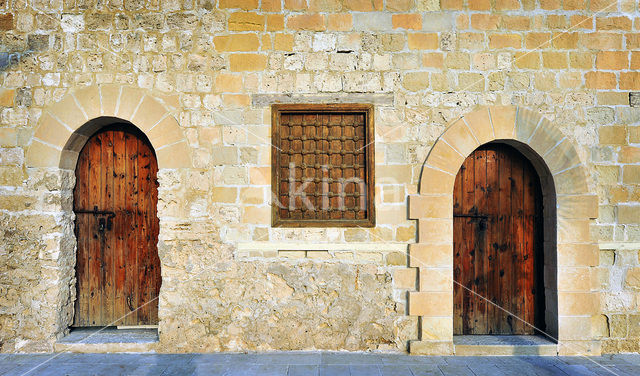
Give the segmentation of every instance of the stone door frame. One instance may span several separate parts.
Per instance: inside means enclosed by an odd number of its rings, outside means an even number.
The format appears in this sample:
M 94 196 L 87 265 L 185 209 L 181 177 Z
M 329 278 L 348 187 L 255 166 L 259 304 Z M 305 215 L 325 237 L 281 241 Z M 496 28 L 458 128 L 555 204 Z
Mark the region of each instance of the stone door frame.
M 503 142 L 513 146 L 530 159 L 539 174 L 543 191 L 545 235 L 544 244 L 545 268 L 546 331 L 558 341 L 559 354 L 600 354 L 600 346 L 592 328 L 592 318 L 599 313 L 599 295 L 591 282 L 592 271 L 599 261 L 598 246 L 589 233 L 590 225 L 597 216 L 598 196 L 589 193 L 585 168 L 570 140 L 550 122 L 538 113 L 517 106 L 485 106 L 478 109 L 453 122 L 436 141 L 427 158 L 421 174 L 419 194 L 409 196 L 409 218 L 418 220 L 418 242 L 409 246 L 410 266 L 418 268 L 418 291 L 409 293 L 409 314 L 420 318 L 420 339 L 409 344 L 411 354 L 453 355 L 453 192 L 455 177 L 465 158 L 479 146 L 494 141 Z
M 46 108 L 41 114 L 30 145 L 26 151 L 25 164 L 27 168 L 44 170 L 70 176 L 71 182 L 66 185 L 61 179 L 58 189 L 62 194 L 62 202 L 56 214 L 64 224 L 64 230 L 55 244 L 59 251 L 55 266 L 52 270 L 53 276 L 59 285 L 59 292 L 55 298 L 57 316 L 53 336 L 59 338 L 67 333 L 68 329 L 73 322 L 73 306 L 75 302 L 75 283 L 76 241 L 73 224 L 73 188 L 75 184 L 75 168 L 80 151 L 90 137 L 101 128 L 114 122 L 129 123 L 138 128 L 147 136 L 155 151 L 158 165 L 158 177 L 164 171 L 171 169 L 192 168 L 191 151 L 183 132 L 173 113 L 179 106 L 177 97 L 165 96 L 161 98 L 143 89 L 112 84 L 89 86 L 66 94 L 62 99 Z M 165 225 L 160 206 L 157 213 L 160 220 L 160 239 Z M 160 183 L 158 190 L 158 202 L 162 201 L 166 192 Z M 159 319 L 162 324 L 162 299 L 159 299 Z

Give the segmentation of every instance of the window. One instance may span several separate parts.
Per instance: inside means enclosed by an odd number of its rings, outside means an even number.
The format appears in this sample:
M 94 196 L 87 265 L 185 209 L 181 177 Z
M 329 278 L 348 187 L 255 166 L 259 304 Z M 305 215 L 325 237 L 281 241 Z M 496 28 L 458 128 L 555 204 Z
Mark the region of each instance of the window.
M 374 198 L 374 143 L 373 110 L 372 105 L 354 104 L 306 105 L 272 105 L 272 226 L 281 227 L 373 227 L 375 223 Z

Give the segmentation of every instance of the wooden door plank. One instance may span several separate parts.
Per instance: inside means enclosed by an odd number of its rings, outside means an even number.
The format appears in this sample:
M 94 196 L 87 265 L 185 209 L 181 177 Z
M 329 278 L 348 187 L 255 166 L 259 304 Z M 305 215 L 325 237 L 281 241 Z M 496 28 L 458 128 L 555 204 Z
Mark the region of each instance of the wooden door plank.
M 523 253 L 522 249 L 523 229 L 523 203 L 524 199 L 523 178 L 523 164 L 521 159 L 511 154 L 512 162 L 512 197 L 511 201 L 512 205 L 512 267 L 511 271 L 513 283 L 515 290 L 512 295 L 510 301 L 510 310 L 516 317 L 512 318 L 512 334 L 522 333 L 523 329 L 522 319 L 524 300 L 523 296 L 524 292 L 524 282 L 522 274 L 522 265 Z
M 76 176 L 77 182 L 74 188 L 74 211 L 76 211 L 75 228 L 75 233 L 77 241 L 76 276 L 76 301 L 74 309 L 74 326 L 86 326 L 88 318 L 88 299 L 89 291 L 88 280 L 89 276 L 88 269 L 88 250 L 90 229 L 89 216 L 76 212 L 88 209 L 89 168 L 88 154 L 85 149 L 91 146 L 87 145 L 79 155 L 76 167 Z
M 114 232 L 108 228 L 109 215 L 99 215 L 98 220 L 104 222 L 104 228 L 102 232 L 101 255 L 103 261 L 101 265 L 101 282 L 102 292 L 101 305 L 102 315 L 100 325 L 113 325 L 114 317 L 115 276 L 113 251 L 114 241 Z M 99 210 L 110 212 L 114 210 L 113 201 L 113 186 L 114 182 L 113 173 L 113 131 L 102 132 L 102 153 L 101 162 L 102 190 Z
M 147 210 L 145 197 L 147 193 L 147 186 L 145 180 L 148 169 L 148 159 L 144 145 L 138 139 L 138 173 L 137 177 L 138 193 L 137 197 L 138 203 L 138 214 L 139 218 L 137 230 L 138 234 L 138 241 L 136 245 L 137 249 L 138 261 L 137 281 L 138 285 L 138 323 L 143 324 L 148 323 L 148 309 L 147 305 L 148 293 L 148 278 L 147 274 L 148 270 L 146 241 L 147 233 Z
M 475 245 L 475 228 L 474 219 L 462 217 L 461 221 L 465 235 L 462 246 L 464 250 L 462 261 L 462 271 L 463 277 L 461 282 L 463 291 L 463 334 L 472 334 L 474 326 L 473 320 L 475 312 L 475 307 L 473 303 L 474 297 L 473 290 L 474 292 L 473 280 Z M 462 181 L 463 190 L 462 205 L 462 212 L 466 215 L 473 215 L 477 213 L 477 209 L 475 205 L 475 151 L 465 164 L 465 171 Z
M 487 306 L 485 298 L 486 296 L 486 265 L 487 225 L 486 220 L 477 217 L 474 222 L 476 227 L 474 249 L 474 267 L 473 289 L 476 293 L 473 297 L 474 312 L 473 325 L 473 334 L 485 334 L 487 331 Z M 485 148 L 475 152 L 475 170 L 474 185 L 476 214 L 483 215 L 486 213 L 487 201 L 486 173 L 487 165 Z
M 486 153 L 486 208 L 484 213 L 487 217 L 486 254 L 485 268 L 486 276 L 486 294 L 487 302 L 486 317 L 487 323 L 486 334 L 492 334 L 498 332 L 498 324 L 497 320 L 498 314 L 495 304 L 499 295 L 499 267 L 497 258 L 498 254 L 497 250 L 498 246 L 498 233 L 497 229 L 499 193 L 499 173 L 497 159 L 498 152 L 493 148 L 487 148 Z
M 95 216 L 89 215 L 92 224 L 89 237 L 89 261 L 88 265 L 89 277 L 89 325 L 99 325 L 101 321 L 102 290 L 101 269 L 101 265 L 103 261 L 101 257 L 101 244 L 104 240 L 102 235 L 98 230 L 98 222 Z M 100 204 L 102 197 L 102 171 L 101 167 L 102 149 L 102 136 L 98 135 L 94 138 L 89 151 L 89 180 L 90 184 L 89 193 L 89 209 L 97 208 Z
M 497 304 L 502 308 L 496 313 L 497 331 L 498 334 L 506 334 L 510 333 L 508 322 L 508 314 L 503 310 L 510 310 L 509 299 L 512 290 L 511 269 L 510 265 L 512 261 L 510 256 L 511 248 L 511 161 L 503 151 L 498 154 L 499 184 L 498 225 L 497 230 L 498 256 L 499 271 L 498 269 L 499 295 Z
M 534 245 L 533 243 L 535 257 L 533 274 L 535 290 L 534 299 L 534 320 L 536 327 L 542 331 L 546 331 L 545 318 L 545 299 L 544 276 L 544 213 L 542 188 L 539 176 L 532 165 L 534 185 L 534 227 L 533 231 L 534 235 Z
M 127 234 L 125 243 L 126 273 L 125 285 L 124 290 L 126 295 L 127 311 L 127 315 L 124 320 L 127 325 L 134 325 L 138 324 L 138 312 L 136 309 L 138 305 L 138 282 L 137 278 L 138 274 L 138 267 L 137 248 L 138 236 L 137 223 L 139 223 L 138 213 L 137 186 L 137 176 L 138 142 L 136 137 L 129 133 L 124 134 L 125 144 L 126 182 L 125 186 L 126 212 L 125 228 L 127 229 Z
M 453 331 L 454 335 L 460 335 L 464 334 L 463 329 L 463 298 L 465 291 L 461 288 L 462 280 L 462 269 L 464 249 L 462 240 L 465 235 L 463 231 L 464 227 L 463 219 L 459 217 L 454 217 L 453 222 L 453 226 L 454 230 L 453 235 L 454 239 L 453 248 L 453 287 L 454 293 L 453 302 L 454 306 Z M 463 194 L 462 177 L 467 169 L 466 165 L 470 163 L 466 159 L 456 176 L 454 185 L 453 200 L 453 216 L 462 214 L 462 198 Z
M 121 325 L 125 322 L 123 318 L 127 311 L 125 286 L 126 272 L 125 243 L 126 229 L 125 225 L 126 211 L 126 147 L 124 137 L 124 132 L 116 130 L 113 134 L 113 151 L 114 159 L 113 163 L 114 191 L 113 196 L 115 217 L 113 218 L 114 254 L 114 269 L 115 273 L 114 286 L 114 315 L 117 319 L 116 325 Z
M 139 178 L 140 194 L 138 198 L 144 227 L 140 229 L 140 234 L 142 241 L 138 244 L 141 248 L 140 257 L 142 257 L 142 261 L 139 266 L 140 270 L 139 280 L 141 292 L 140 300 L 143 306 L 140 310 L 143 317 L 138 320 L 147 324 L 151 324 L 151 310 L 153 295 L 155 288 L 155 268 L 153 267 L 151 237 L 153 221 L 150 204 L 150 196 L 153 194 L 151 181 L 152 177 L 152 159 L 151 150 L 143 143 L 139 140 L 138 151 L 140 160 L 138 165 L 139 173 Z
M 161 284 L 161 266 L 157 247 L 159 232 L 159 219 L 157 215 L 158 184 L 157 177 L 158 170 L 157 161 L 152 151 L 150 149 L 150 173 L 148 202 L 149 232 L 149 239 L 147 243 L 149 248 L 150 263 L 151 269 L 151 291 L 149 309 L 150 324 L 158 324 L 158 300 Z
M 138 282 L 139 288 L 138 305 L 139 309 L 138 314 L 138 320 L 140 324 L 149 324 L 149 305 L 152 285 L 149 244 L 150 234 L 150 223 L 148 203 L 148 196 L 150 193 L 150 155 L 148 147 L 140 140 L 138 140 L 138 200 L 140 220 L 138 230 L 139 239 L 137 244 L 138 250 Z
M 535 279 L 535 272 L 534 268 L 536 260 L 534 237 L 535 238 L 535 189 L 535 182 L 532 168 L 529 163 L 525 163 L 523 171 L 523 187 L 524 191 L 523 210 L 523 240 L 522 247 L 523 251 L 522 268 L 522 272 L 524 283 L 523 291 L 524 293 L 524 302 L 523 315 L 525 320 L 529 325 L 524 325 L 523 330 L 524 334 L 534 334 L 533 328 L 536 324 L 535 319 L 535 306 L 534 301 Z
M 84 216 L 76 212 L 85 208 L 87 197 L 88 170 L 86 154 L 80 153 L 76 167 L 76 184 L 74 188 L 74 210 L 76 214 L 74 225 L 74 233 L 76 237 L 77 244 L 76 261 L 76 301 L 74 307 L 74 326 L 85 326 L 84 320 L 86 317 L 86 311 L 85 307 L 86 301 L 86 287 L 84 278 L 87 277 L 86 266 L 87 256 L 84 241 L 86 238 L 85 220 Z

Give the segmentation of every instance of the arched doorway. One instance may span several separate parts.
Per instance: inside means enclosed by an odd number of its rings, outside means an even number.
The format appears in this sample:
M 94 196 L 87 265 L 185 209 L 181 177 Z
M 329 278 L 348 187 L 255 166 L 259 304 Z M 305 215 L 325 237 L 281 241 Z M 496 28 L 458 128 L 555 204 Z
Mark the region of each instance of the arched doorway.
M 543 203 L 540 179 L 534 167 L 529 160 L 513 147 L 502 143 L 490 143 L 479 147 L 466 158 L 455 178 L 453 200 L 453 219 L 454 335 L 481 334 L 527 335 L 538 333 L 534 328 L 544 331 L 545 301 L 544 294 Z
M 157 214 L 157 197 L 158 191 L 157 176 L 158 166 L 154 150 L 146 136 L 138 129 L 130 124 L 116 123 L 100 129 L 89 138 L 79 154 L 76 170 L 76 185 L 74 189 L 75 234 L 77 241 L 77 259 L 76 264 L 77 296 L 73 326 L 146 325 L 158 323 L 158 296 L 161 282 L 157 243 L 159 228 L 159 220 Z
M 514 106 L 483 106 L 454 121 L 438 139 L 430 151 L 421 172 L 419 193 L 409 197 L 409 217 L 418 220 L 418 236 L 415 244 L 409 244 L 410 266 L 418 268 L 418 291 L 409 293 L 409 315 L 419 316 L 421 331 L 419 339 L 410 343 L 411 354 L 428 354 L 449 355 L 455 352 L 453 321 L 454 314 L 453 301 L 453 249 L 454 237 L 453 214 L 453 195 L 456 176 L 466 157 L 479 147 L 493 141 L 510 145 L 527 158 L 535 168 L 541 183 L 544 221 L 544 323 L 548 337 L 557 343 L 557 352 L 564 355 L 575 354 L 600 354 L 599 341 L 593 326 L 593 317 L 598 314 L 599 295 L 592 287 L 593 272 L 598 264 L 598 246 L 589 229 L 598 215 L 598 197 L 589 191 L 588 172 L 573 144 L 557 127 L 537 112 Z M 578 267 L 583 269 L 584 285 L 566 283 Z M 452 277 L 439 280 L 431 277 L 435 273 Z

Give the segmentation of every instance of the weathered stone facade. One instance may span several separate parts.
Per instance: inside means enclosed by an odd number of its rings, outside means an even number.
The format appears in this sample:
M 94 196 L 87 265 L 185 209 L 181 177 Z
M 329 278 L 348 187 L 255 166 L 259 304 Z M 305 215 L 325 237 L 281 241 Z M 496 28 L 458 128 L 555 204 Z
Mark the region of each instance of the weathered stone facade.
M 517 142 L 547 169 L 555 209 L 544 215 L 553 232 L 547 240 L 549 297 L 556 303 L 549 320 L 563 353 L 638 351 L 640 340 L 640 195 L 640 107 L 631 107 L 630 92 L 640 91 L 640 13 L 635 0 L 373 0 L 200 0 L 0 1 L 0 351 L 49 351 L 71 324 L 75 294 L 75 244 L 72 203 L 75 161 L 82 144 L 94 131 L 114 118 L 130 121 L 147 134 L 156 151 L 159 165 L 159 250 L 163 279 L 159 302 L 159 351 L 213 351 L 309 349 L 384 350 L 445 354 L 451 352 L 450 308 L 451 284 L 451 190 L 444 190 L 470 148 L 494 139 Z M 270 104 L 276 102 L 307 103 L 355 102 L 375 104 L 377 225 L 373 228 L 284 229 L 270 227 Z M 533 134 L 541 123 L 547 135 L 537 142 Z M 550 139 L 557 143 L 540 149 Z

